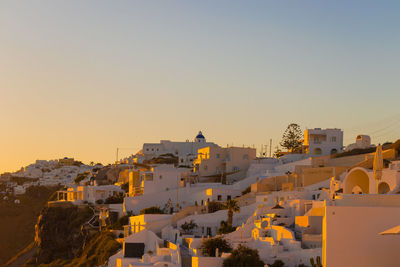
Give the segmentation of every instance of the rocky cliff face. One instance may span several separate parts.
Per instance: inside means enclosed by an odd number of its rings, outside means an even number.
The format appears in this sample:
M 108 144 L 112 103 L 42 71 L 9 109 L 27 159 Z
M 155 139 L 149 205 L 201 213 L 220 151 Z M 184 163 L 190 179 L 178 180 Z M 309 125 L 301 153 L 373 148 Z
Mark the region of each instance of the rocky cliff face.
M 37 249 L 35 256 L 25 263 L 24 267 L 43 266 L 63 266 L 67 267 L 86 266 L 99 266 L 105 264 L 110 256 L 114 254 L 119 250 L 121 246 L 114 238 L 113 234 L 106 230 L 101 232 L 95 229 L 92 229 L 85 224 L 93 215 L 93 211 L 89 207 L 83 208 L 74 207 L 48 207 L 42 210 L 37 222 L 35 229 L 35 242 Z
M 79 209 L 78 207 L 53 207 L 43 209 L 38 219 L 38 221 L 35 227 L 35 241 L 37 248 L 36 263 L 49 263 L 57 259 L 72 259 L 78 255 L 82 249 L 82 245 L 87 237 L 88 233 L 84 230 L 82 226 L 86 221 L 90 219 L 93 214 L 92 210 L 88 208 Z

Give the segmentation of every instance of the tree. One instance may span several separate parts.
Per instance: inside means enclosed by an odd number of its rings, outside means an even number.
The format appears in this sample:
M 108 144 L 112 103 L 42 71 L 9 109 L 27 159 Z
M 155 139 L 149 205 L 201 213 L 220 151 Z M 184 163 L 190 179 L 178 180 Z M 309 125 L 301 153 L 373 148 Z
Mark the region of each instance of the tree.
M 272 265 L 269 266 L 272 267 L 284 267 L 285 265 L 283 261 L 278 259 L 277 260 L 276 259 Z
M 192 220 L 189 222 L 185 222 L 185 223 L 181 225 L 181 228 L 185 233 L 192 234 L 192 231 L 199 226 Z
M 220 228 L 218 230 L 218 234 L 227 234 L 232 232 L 236 230 L 236 228 L 231 226 L 228 226 L 227 222 L 225 221 L 221 221 L 220 226 Z
M 216 237 L 218 238 L 210 238 L 203 240 L 202 244 L 201 249 L 203 255 L 211 257 L 215 257 L 217 255 L 215 254 L 217 247 L 219 252 L 220 253 L 225 252 L 229 252 L 233 249 L 232 248 L 226 240 L 220 237 Z
M 240 207 L 238 206 L 237 201 L 233 200 L 227 200 L 224 204 L 224 208 L 229 210 L 228 211 L 227 217 L 228 216 L 227 222 L 227 226 L 233 227 L 232 226 L 233 219 L 233 215 L 234 211 L 236 213 L 240 211 Z
M 285 148 L 290 152 L 298 151 L 301 147 L 303 135 L 299 125 L 294 123 L 290 123 L 292 124 L 289 124 L 283 135 L 280 145 Z
M 146 208 L 141 210 L 140 213 L 141 214 L 164 214 L 163 210 L 162 210 L 158 207 L 157 206 L 153 206 L 153 207 Z
M 116 204 L 123 203 L 125 195 L 123 194 L 125 193 L 119 192 L 118 194 L 111 196 L 106 199 L 104 203 L 107 204 Z
M 113 229 L 119 230 L 123 230 L 123 226 L 129 224 L 129 219 L 130 215 L 127 215 L 123 216 L 117 219 L 117 221 L 110 227 Z
M 257 250 L 254 250 L 242 245 L 239 245 L 237 249 L 232 250 L 232 252 L 230 256 L 224 260 L 223 265 L 223 267 L 262 267 L 264 266 L 264 262 L 260 260 Z

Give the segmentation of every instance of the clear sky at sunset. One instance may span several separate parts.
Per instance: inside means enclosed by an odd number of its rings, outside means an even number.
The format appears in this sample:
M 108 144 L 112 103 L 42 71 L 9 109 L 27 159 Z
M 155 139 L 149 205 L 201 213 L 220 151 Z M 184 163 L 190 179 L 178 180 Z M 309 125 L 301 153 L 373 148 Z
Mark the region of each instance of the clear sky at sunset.
M 133 148 L 122 152 L 121 156 L 137 152 L 144 142 L 157 142 L 162 139 L 182 141 L 193 138 L 201 129 L 208 140 L 218 144 L 253 145 L 257 148 L 272 137 L 275 147 L 289 122 L 296 122 L 303 128 L 336 127 L 344 130 L 345 144 L 353 142 L 357 133 L 370 134 L 374 143 L 400 139 L 400 15 L 400 1 L 129 1 L 28 1 L 1 0 L 0 6 L 0 172 L 13 171 L 38 159 L 52 159 L 69 156 L 87 163 L 91 161 L 109 163 L 114 160 L 117 146 Z

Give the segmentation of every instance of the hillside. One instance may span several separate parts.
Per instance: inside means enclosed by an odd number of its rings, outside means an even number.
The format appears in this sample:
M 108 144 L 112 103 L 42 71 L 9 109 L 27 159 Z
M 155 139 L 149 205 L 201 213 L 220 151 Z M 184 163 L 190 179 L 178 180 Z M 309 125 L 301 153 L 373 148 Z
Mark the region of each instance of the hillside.
M 73 206 L 71 207 L 57 207 L 45 208 L 39 216 L 36 230 L 35 243 L 37 248 L 36 252 L 31 259 L 26 262 L 24 266 L 28 267 L 39 266 L 98 266 L 104 264 L 110 256 L 114 254 L 120 247 L 120 244 L 114 240 L 114 236 L 108 231 L 99 232 L 95 229 L 89 227 L 85 227 L 85 222 L 92 217 L 93 213 L 91 209 L 87 207 L 80 208 Z
M 0 265 L 2 265 L 19 252 L 33 242 L 35 233 L 35 225 L 40 212 L 46 204 L 49 198 L 57 189 L 57 187 L 34 186 L 27 189 L 25 194 L 15 198 L 10 196 L 8 200 L 0 200 L 0 250 Z M 18 199 L 20 200 L 20 204 L 15 204 L 13 200 Z

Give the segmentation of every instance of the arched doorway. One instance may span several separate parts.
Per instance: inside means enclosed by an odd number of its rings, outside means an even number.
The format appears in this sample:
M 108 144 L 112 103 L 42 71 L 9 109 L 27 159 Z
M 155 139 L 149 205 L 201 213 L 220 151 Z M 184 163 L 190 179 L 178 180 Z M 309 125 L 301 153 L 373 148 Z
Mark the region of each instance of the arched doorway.
M 362 194 L 363 192 L 361 188 L 361 186 L 360 188 L 357 184 L 354 188 L 353 186 L 352 193 L 353 194 Z
M 367 194 L 369 193 L 369 177 L 367 173 L 363 170 L 361 169 L 358 169 L 351 171 L 347 176 L 344 183 L 344 194 L 360 193 Z
M 390 189 L 389 185 L 385 182 L 381 182 L 378 187 L 378 194 L 385 194 L 389 192 L 390 190 Z
M 332 149 L 330 153 L 332 155 L 333 154 L 337 154 L 338 150 L 337 152 L 337 149 Z

